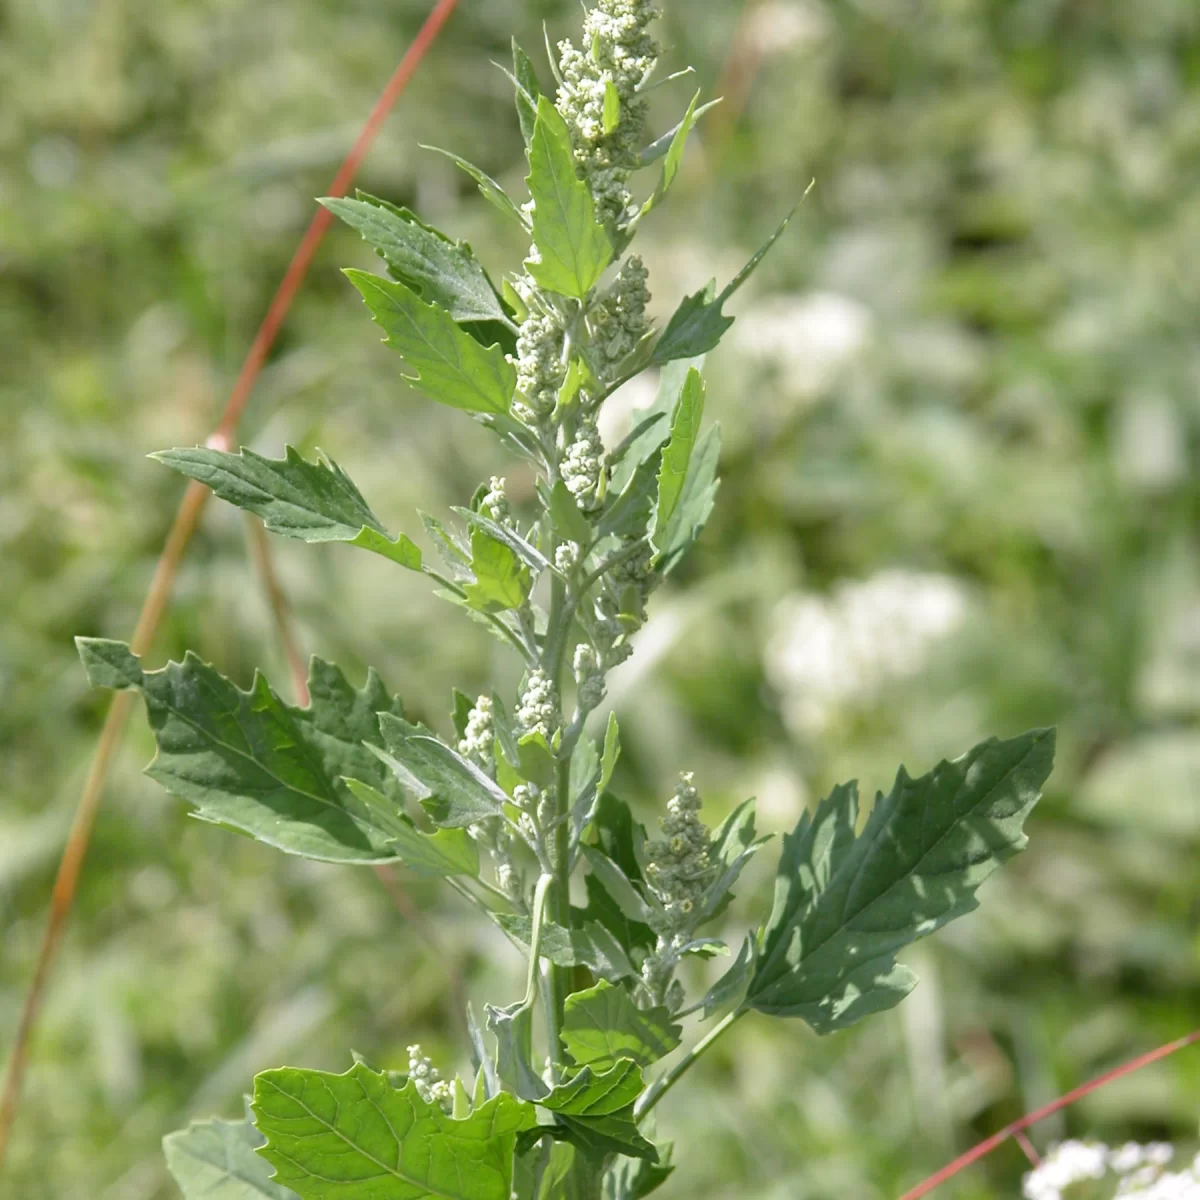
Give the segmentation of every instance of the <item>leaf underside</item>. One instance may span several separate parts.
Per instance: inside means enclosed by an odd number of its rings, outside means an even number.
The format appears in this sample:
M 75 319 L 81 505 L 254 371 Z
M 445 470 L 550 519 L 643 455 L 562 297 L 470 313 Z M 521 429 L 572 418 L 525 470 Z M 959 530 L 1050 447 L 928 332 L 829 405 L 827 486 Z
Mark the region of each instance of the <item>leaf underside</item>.
M 264 1140 L 250 1122 L 214 1119 L 192 1123 L 185 1129 L 166 1136 L 162 1142 L 168 1169 L 186 1200 L 296 1200 L 296 1193 L 272 1180 L 272 1168 L 256 1151 Z

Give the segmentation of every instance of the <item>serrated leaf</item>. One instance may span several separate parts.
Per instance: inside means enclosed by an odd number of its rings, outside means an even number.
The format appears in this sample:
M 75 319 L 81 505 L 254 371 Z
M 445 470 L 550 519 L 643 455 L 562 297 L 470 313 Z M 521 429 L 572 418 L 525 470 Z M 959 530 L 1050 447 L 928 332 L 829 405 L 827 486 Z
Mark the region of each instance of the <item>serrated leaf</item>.
M 425 302 L 442 308 L 458 323 L 496 323 L 516 329 L 488 276 L 467 243 L 454 241 L 421 222 L 413 213 L 360 192 L 359 199 L 325 198 L 319 202 L 358 232 L 382 256 L 397 279 L 415 292 Z
M 542 91 L 535 68 L 530 58 L 513 38 L 512 43 L 513 67 L 512 75 L 516 93 L 515 99 L 518 116 L 524 142 L 528 146 L 532 141 L 536 120 L 536 110 Z
M 168 1169 L 186 1200 L 296 1200 L 296 1194 L 272 1180 L 272 1168 L 256 1151 L 264 1140 L 250 1122 L 213 1119 L 193 1122 L 186 1129 L 167 1135 L 162 1141 Z
M 413 373 L 403 378 L 438 402 L 467 411 L 488 414 L 507 414 L 516 388 L 516 372 L 499 345 L 484 347 L 459 327 L 445 311 L 426 303 L 405 284 L 353 269 L 343 271 L 362 295 L 374 318 L 387 334 L 386 343 L 400 352 Z
M 894 961 L 897 951 L 977 906 L 976 889 L 1001 864 L 1025 847 L 1023 826 L 1053 765 L 1054 730 L 1037 730 L 1008 741 L 990 740 L 914 781 L 902 768 L 888 797 L 880 795 L 861 836 L 854 836 L 859 805 L 855 784 L 839 786 L 784 839 L 772 913 L 760 936 L 760 958 L 746 997 L 746 1006 L 770 1014 L 802 1017 L 819 1033 L 829 1033 L 899 1003 L 917 982 L 913 973 Z
M 657 479 L 661 454 L 656 450 L 651 456 L 636 467 L 624 490 L 610 499 L 600 514 L 596 527 L 597 537 L 614 536 L 628 539 L 640 537 L 646 533 L 653 513 L 658 484 Z
M 610 1153 L 655 1159 L 655 1148 L 638 1132 L 633 1113 L 633 1107 L 643 1088 L 641 1068 L 630 1060 L 623 1060 L 608 1071 L 597 1074 L 587 1067 L 540 1099 L 538 1105 L 552 1112 L 566 1128 L 570 1140 L 590 1157 L 599 1159 Z
M 718 474 L 721 445 L 720 426 L 713 425 L 705 434 L 694 452 L 680 498 L 664 539 L 663 549 L 657 563 L 659 569 L 664 575 L 674 569 L 702 533 L 713 510 L 719 485 Z
M 529 151 L 530 171 L 528 182 L 534 205 L 532 227 L 537 256 L 525 262 L 530 275 L 541 286 L 562 295 L 584 300 L 612 260 L 613 249 L 606 230 L 596 219 L 595 207 L 590 188 L 578 177 L 569 133 L 565 121 L 546 96 L 538 99 L 535 128 Z
M 659 181 L 650 197 L 644 203 L 638 215 L 639 220 L 647 215 L 662 202 L 675 179 L 681 165 L 688 138 L 700 115 L 697 107 L 701 93 L 697 90 L 688 108 L 683 119 L 674 131 L 666 149 Z
M 157 671 L 144 672 L 137 657 L 121 642 L 79 638 L 77 645 L 92 685 L 142 692 L 159 751 L 146 771 L 172 794 L 194 806 L 196 817 L 237 830 L 290 853 L 331 862 L 379 862 L 397 858 L 387 826 L 362 813 L 343 779 L 360 778 L 386 795 L 397 796 L 393 779 L 363 743 L 380 737 L 380 713 L 397 714 L 403 710 L 372 671 L 362 689 L 354 689 L 337 668 L 314 657 L 309 673 L 310 707 L 301 709 L 285 704 L 260 673 L 245 692 L 192 654 Z
M 379 814 L 379 825 L 390 823 L 392 845 L 404 865 L 417 874 L 443 877 L 461 875 L 479 877 L 479 854 L 477 845 L 462 828 L 443 828 L 427 834 L 419 830 L 407 814 L 396 811 L 395 802 L 373 787 L 356 779 L 346 779 L 345 783 L 354 796 L 373 814 Z
M 603 981 L 591 988 L 568 996 L 565 1004 L 562 1031 L 563 1042 L 575 1063 L 602 1072 L 613 1068 L 620 1059 L 629 1059 L 643 1067 L 648 1067 L 678 1047 L 682 1027 L 672 1021 L 670 1011 L 664 1007 L 638 1008 L 625 988 Z
M 672 417 L 670 437 L 662 453 L 661 463 L 657 478 L 658 488 L 652 535 L 652 541 L 660 551 L 664 546 L 666 532 L 677 508 L 684 489 L 693 450 L 698 439 L 705 401 L 705 384 L 698 371 L 690 369 Z
M 389 755 L 404 772 L 420 784 L 422 804 L 436 824 L 445 828 L 464 828 L 480 820 L 501 815 L 508 796 L 488 776 L 421 726 L 411 724 L 398 716 L 383 713 L 379 719 L 380 732 Z
M 368 549 L 414 570 L 421 570 L 422 558 L 419 548 L 404 534 L 393 541 L 347 474 L 333 460 L 309 464 L 289 445 L 282 460 L 267 459 L 247 449 L 232 453 L 202 447 L 180 448 L 154 453 L 150 457 L 208 486 L 217 497 L 259 516 L 269 531 L 308 542 L 345 542 Z
M 433 516 L 418 510 L 418 514 L 441 559 L 450 569 L 452 577 L 460 582 L 469 581 L 473 578 L 470 572 L 470 555 L 468 550 L 455 535 L 450 532 Z
M 721 869 L 705 894 L 696 926 L 710 921 L 724 912 L 733 899 L 731 890 L 749 860 L 770 837 L 757 838 L 755 830 L 755 801 L 751 799 L 740 804 L 713 833 L 713 861 Z
M 783 233 L 796 211 L 795 206 L 768 239 L 720 294 L 713 299 L 709 288 L 686 297 L 668 323 L 655 347 L 651 360 L 655 365 L 678 359 L 694 357 L 714 349 L 735 319 L 724 315 L 723 306 L 743 285 Z
M 268 1071 L 256 1077 L 254 1108 L 257 1125 L 268 1141 L 261 1153 L 277 1170 L 277 1179 L 306 1200 L 505 1200 L 510 1200 L 516 1135 L 536 1123 L 534 1107 L 505 1093 L 497 1096 L 460 1121 L 422 1100 L 412 1082 L 397 1090 L 386 1077 L 358 1064 L 342 1075 L 290 1068 Z
M 440 154 L 452 161 L 475 181 L 482 195 L 502 213 L 515 219 L 524 229 L 528 230 L 529 222 L 516 205 L 492 177 L 470 162 L 447 150 L 434 146 L 422 144 L 421 148 Z
M 481 528 L 477 527 L 471 529 L 471 570 L 475 581 L 464 589 L 468 604 L 482 612 L 495 613 L 518 608 L 528 597 L 532 582 L 530 572 L 510 547 L 492 537 Z

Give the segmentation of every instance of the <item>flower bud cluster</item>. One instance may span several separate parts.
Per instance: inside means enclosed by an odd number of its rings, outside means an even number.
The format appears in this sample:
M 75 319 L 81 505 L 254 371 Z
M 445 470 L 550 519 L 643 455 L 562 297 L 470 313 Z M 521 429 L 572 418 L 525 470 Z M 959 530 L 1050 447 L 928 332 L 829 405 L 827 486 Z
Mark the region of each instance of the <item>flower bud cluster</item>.
M 617 225 L 624 224 L 632 214 L 632 198 L 627 184 L 640 152 L 646 107 L 637 97 L 638 89 L 655 64 L 660 48 L 646 30 L 657 14 L 647 0 L 600 0 L 585 18 L 583 52 L 568 41 L 559 43 L 561 83 L 556 103 L 571 132 L 576 158 L 594 195 L 601 219 Z M 604 115 L 606 94 L 611 84 L 620 102 L 620 118 L 616 127 L 606 134 Z
M 579 543 L 571 541 L 564 541 L 557 546 L 555 553 L 555 565 L 559 571 L 565 574 L 569 574 L 579 565 L 582 548 Z
M 682 774 L 674 795 L 667 805 L 667 815 L 659 821 L 664 837 L 650 842 L 647 847 L 646 879 L 662 910 L 656 931 L 661 934 L 687 933 L 693 928 L 699 914 L 699 906 L 712 880 L 714 869 L 711 857 L 711 831 L 697 815 L 701 801 L 690 772 Z
M 521 397 L 513 405 L 514 413 L 528 424 L 534 425 L 545 421 L 555 409 L 559 391 L 567 374 L 563 359 L 564 333 L 559 317 L 552 313 L 542 313 L 531 307 L 528 316 L 520 325 L 515 362 L 518 377 L 516 386 Z
M 589 323 L 593 337 L 593 364 L 601 378 L 607 380 L 614 376 L 617 368 L 638 346 L 650 328 L 645 310 L 651 297 L 647 284 L 648 272 L 640 256 L 631 255 L 624 263 L 610 288 L 589 314 Z
M 567 449 L 561 468 L 561 475 L 567 487 L 583 511 L 592 511 L 598 503 L 597 494 L 601 476 L 605 451 L 594 417 L 585 417 L 580 423 L 573 440 Z
M 449 1114 L 452 1110 L 452 1091 L 449 1083 L 443 1080 L 429 1058 L 424 1055 L 420 1044 L 414 1044 L 407 1048 L 409 1059 L 409 1078 L 414 1083 L 417 1093 L 426 1104 L 439 1106 L 444 1113 Z
M 529 674 L 516 715 L 517 723 L 522 734 L 541 734 L 549 743 L 561 724 L 558 700 L 553 683 L 545 671 L 538 669 Z
M 498 477 L 492 477 L 489 482 L 489 489 L 480 502 L 479 507 L 480 514 L 501 525 L 513 528 L 514 522 L 510 501 L 507 496 L 505 479 Z
M 480 695 L 469 713 L 463 736 L 458 745 L 459 753 L 465 758 L 481 766 L 491 766 L 493 759 L 494 733 L 492 699 L 487 695 Z
M 578 691 L 578 707 L 582 713 L 589 712 L 598 706 L 603 699 L 605 692 L 605 678 L 596 650 L 586 643 L 577 646 L 574 654 L 573 665 L 573 672 Z
M 626 628 L 620 617 L 620 605 L 614 597 L 606 593 L 599 596 L 595 603 L 595 637 L 602 665 L 605 671 L 613 669 L 628 659 L 632 653 L 632 644 L 626 636 Z

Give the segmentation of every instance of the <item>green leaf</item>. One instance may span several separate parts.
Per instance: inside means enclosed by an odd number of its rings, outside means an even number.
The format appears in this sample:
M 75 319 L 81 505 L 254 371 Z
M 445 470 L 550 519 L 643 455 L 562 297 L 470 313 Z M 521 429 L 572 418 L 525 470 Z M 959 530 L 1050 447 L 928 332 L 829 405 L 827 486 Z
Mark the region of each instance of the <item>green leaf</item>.
M 634 921 L 648 922 L 652 915 L 652 910 L 639 894 L 621 868 L 599 849 L 585 844 L 580 848 L 592 873 L 597 877 L 607 893 L 627 918 Z
M 459 515 L 470 525 L 482 531 L 494 540 L 507 546 L 523 560 L 529 567 L 538 572 L 553 569 L 548 559 L 532 544 L 515 530 L 492 520 L 472 510 L 455 506 L 452 510 Z
M 702 1010 L 702 1019 L 708 1020 L 718 1012 L 742 1003 L 757 963 L 757 942 L 753 935 L 747 935 L 737 957 L 727 971 L 713 984 L 697 1007 Z
M 614 982 L 637 974 L 622 945 L 604 926 L 587 918 L 587 910 L 573 909 L 579 919 L 576 927 L 569 930 L 548 921 L 544 923 L 541 948 L 541 955 L 559 967 L 585 967 L 596 975 Z M 531 918 L 517 914 L 495 913 L 492 918 L 510 937 L 528 947 L 531 939 Z
M 268 1139 L 262 1154 L 276 1168 L 278 1180 L 295 1190 L 302 1200 L 491 1200 L 510 1200 L 516 1135 L 536 1123 L 534 1107 L 505 1093 L 488 1101 L 464 1120 L 453 1119 L 422 1100 L 412 1082 L 397 1090 L 386 1077 L 358 1063 L 343 1075 L 291 1068 L 268 1071 L 256 1077 L 254 1109 L 258 1128 Z
M 620 744 L 618 723 L 615 713 L 610 713 L 607 725 L 601 764 L 601 771 L 597 789 L 601 794 L 607 790 L 620 755 Z
M 723 314 L 723 306 L 747 280 L 785 230 L 796 209 L 792 209 L 771 236 L 720 294 L 713 298 L 708 288 L 686 298 L 672 317 L 654 349 L 650 363 L 660 365 L 676 359 L 693 357 L 714 349 L 735 319 Z
M 378 815 L 378 823 L 382 825 L 391 820 L 392 844 L 401 861 L 411 870 L 418 874 L 442 877 L 460 875 L 479 877 L 479 854 L 477 845 L 463 828 L 442 828 L 428 835 L 420 830 L 406 813 L 396 811 L 395 802 L 368 784 L 355 779 L 345 779 L 346 786 L 367 810 Z
M 819 1033 L 829 1033 L 898 1003 L 917 983 L 914 974 L 894 961 L 897 951 L 977 906 L 976 888 L 999 866 L 1027 844 L 1023 826 L 1053 765 L 1054 730 L 1037 730 L 1008 741 L 989 740 L 955 761 L 942 763 L 915 781 L 902 768 L 888 797 L 880 795 L 861 836 L 854 837 L 859 804 L 855 784 L 840 786 L 784 840 L 772 913 L 760 936 L 760 958 L 747 994 L 746 1006 L 770 1014 L 802 1017 Z
M 653 192 L 643 205 L 638 215 L 639 220 L 647 215 L 662 202 L 675 179 L 682 163 L 684 152 L 688 138 L 700 115 L 697 108 L 701 92 L 697 91 L 692 100 L 683 119 L 674 131 L 665 154 L 660 179 Z
M 638 169 L 652 165 L 670 151 L 685 122 L 681 122 L 651 143 L 639 153 L 637 165 Z M 705 114 L 722 102 L 722 98 L 716 98 L 697 108 L 693 114 L 693 125 Z
M 577 174 L 570 135 L 565 122 L 547 96 L 538 99 L 535 129 L 529 151 L 530 171 L 528 183 L 535 205 L 533 215 L 533 240 L 538 254 L 525 263 L 530 274 L 540 286 L 563 295 L 583 300 L 611 262 L 613 251 L 607 232 L 597 220 L 591 191 Z
M 624 538 L 636 538 L 645 534 L 650 522 L 657 493 L 657 479 L 661 458 L 656 450 L 652 456 L 638 465 L 621 493 L 611 498 L 602 511 L 596 527 L 596 532 L 599 537 L 614 535 Z
M 491 176 L 466 160 L 451 152 L 438 147 L 422 144 L 421 148 L 443 155 L 453 162 L 476 182 L 482 195 L 502 213 L 513 218 L 525 229 L 529 230 L 529 223 L 524 215 L 503 189 Z
M 719 482 L 717 477 L 721 447 L 720 426 L 713 426 L 705 434 L 692 457 L 686 480 L 675 511 L 667 530 L 657 568 L 665 574 L 673 570 L 702 533 L 714 508 Z
M 698 371 L 691 369 L 687 374 L 682 392 L 673 414 L 670 437 L 662 455 L 658 477 L 658 491 L 653 525 L 652 540 L 658 549 L 664 548 L 666 532 L 682 496 L 693 450 L 698 439 L 705 401 L 705 384 Z
M 309 464 L 289 445 L 282 460 L 266 459 L 245 448 L 236 454 L 202 447 L 180 448 L 154 453 L 150 457 L 208 486 L 219 498 L 259 516 L 269 531 L 310 543 L 336 541 L 345 542 L 373 551 L 416 571 L 422 568 L 421 550 L 404 534 L 393 541 L 349 477 L 333 460 Z
M 591 527 L 588 521 L 580 511 L 573 497 L 562 480 L 557 480 L 550 494 L 549 509 L 552 520 L 557 529 L 569 539 L 585 547 L 589 546 L 593 540 Z
M 603 981 L 590 989 L 569 995 L 565 1003 L 562 1032 L 563 1042 L 575 1063 L 599 1071 L 610 1070 L 621 1059 L 629 1059 L 643 1067 L 648 1067 L 678 1047 L 682 1027 L 672 1021 L 670 1011 L 664 1007 L 639 1009 L 625 988 Z
M 604 1181 L 603 1200 L 642 1200 L 663 1185 L 676 1168 L 669 1161 L 673 1148 L 669 1142 L 659 1147 L 661 1161 L 654 1163 L 644 1160 L 618 1160 L 610 1170 Z
M 532 584 L 531 574 L 514 551 L 507 545 L 495 539 L 481 528 L 476 527 L 471 530 L 471 569 L 476 581 L 465 588 L 467 602 L 479 611 L 493 613 L 519 608 L 527 598 Z
M 359 232 L 387 263 L 394 276 L 427 303 L 442 308 L 458 323 L 497 323 L 515 329 L 503 303 L 468 244 L 454 241 L 422 222 L 409 210 L 391 205 L 361 192 L 358 199 L 324 198 L 319 203 Z
M 464 828 L 480 820 L 500 815 L 508 797 L 487 775 L 421 726 L 411 724 L 398 715 L 380 714 L 379 725 L 388 754 L 382 759 L 395 769 L 399 766 L 398 779 L 407 786 L 416 781 L 422 804 L 436 824 L 445 828 Z
M 485 1006 L 488 1029 L 496 1036 L 498 1046 L 497 1071 L 501 1080 L 510 1086 L 517 1095 L 527 1100 L 538 1101 L 548 1093 L 549 1089 L 532 1065 L 532 1007 L 523 1001 L 505 1008 L 499 1008 L 489 1005 Z
M 606 136 L 612 134 L 620 124 L 621 116 L 621 104 L 619 92 L 611 79 L 606 79 L 603 104 L 602 123 L 603 131 Z
M 531 143 L 535 128 L 538 102 L 542 95 L 542 91 L 535 68 L 530 58 L 513 38 L 512 43 L 513 67 L 512 76 L 516 91 L 515 101 L 522 134 L 526 147 Z
M 262 1135 L 247 1121 L 212 1120 L 192 1122 L 186 1129 L 167 1135 L 162 1141 L 168 1169 L 186 1200 L 296 1200 L 295 1193 L 273 1181 L 271 1167 L 256 1151 L 263 1142 Z
M 387 333 L 386 343 L 399 351 L 414 374 L 403 376 L 433 399 L 449 406 L 481 414 L 507 414 L 516 386 L 516 372 L 499 345 L 484 347 L 460 328 L 446 312 L 425 302 L 405 284 L 348 268 L 344 273 L 361 293 L 375 320 Z
M 639 1134 L 633 1115 L 633 1107 L 643 1088 L 642 1069 L 631 1060 L 623 1060 L 610 1070 L 596 1075 L 589 1066 L 539 1100 L 539 1105 L 552 1112 L 566 1129 L 569 1139 L 589 1157 L 601 1158 L 610 1153 L 654 1159 L 657 1151 Z
M 157 671 L 144 672 L 137 657 L 121 642 L 79 638 L 76 643 L 92 685 L 142 691 L 159 752 L 146 771 L 172 794 L 193 805 L 198 818 L 235 829 L 292 854 L 334 862 L 375 862 L 397 858 L 389 827 L 363 812 L 343 780 L 352 776 L 401 802 L 394 781 L 363 743 L 380 737 L 380 713 L 398 714 L 403 710 L 372 671 L 361 691 L 352 687 L 337 668 L 314 657 L 309 672 L 310 707 L 302 709 L 285 704 L 260 673 L 245 692 L 193 655 Z

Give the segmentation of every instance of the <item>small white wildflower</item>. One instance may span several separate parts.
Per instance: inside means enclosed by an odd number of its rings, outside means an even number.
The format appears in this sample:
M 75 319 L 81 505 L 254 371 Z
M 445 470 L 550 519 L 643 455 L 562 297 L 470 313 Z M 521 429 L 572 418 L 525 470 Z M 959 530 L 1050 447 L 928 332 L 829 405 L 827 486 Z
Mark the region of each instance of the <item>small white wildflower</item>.
M 452 1093 L 450 1085 L 442 1079 L 440 1073 L 434 1068 L 430 1059 L 424 1055 L 419 1044 L 408 1046 L 409 1066 L 409 1076 L 415 1086 L 417 1093 L 426 1104 L 439 1106 L 448 1115 L 452 1109 Z
M 559 708 L 555 688 L 548 675 L 541 668 L 530 673 L 516 715 L 517 722 L 522 734 L 540 734 L 549 742 L 560 724 Z
M 561 475 L 568 489 L 585 512 L 595 507 L 597 503 L 597 491 L 600 480 L 604 455 L 604 448 L 594 419 L 585 419 L 580 424 L 574 439 L 567 449 L 561 468 Z
M 479 765 L 490 765 L 493 758 L 493 745 L 494 735 L 492 701 L 490 696 L 480 695 L 470 711 L 463 736 L 458 745 L 459 754 Z

